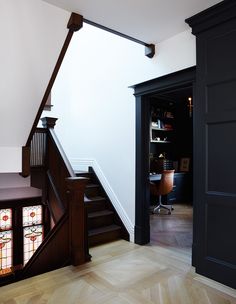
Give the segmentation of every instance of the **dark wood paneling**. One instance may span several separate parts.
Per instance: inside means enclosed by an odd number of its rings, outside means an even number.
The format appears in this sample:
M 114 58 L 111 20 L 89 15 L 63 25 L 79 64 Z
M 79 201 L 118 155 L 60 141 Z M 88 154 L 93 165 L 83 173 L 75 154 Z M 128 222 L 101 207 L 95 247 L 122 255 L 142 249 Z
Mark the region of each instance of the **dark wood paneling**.
M 61 200 L 59 195 L 52 178 L 49 172 L 47 173 L 48 183 L 48 188 L 47 192 L 48 200 L 48 205 L 51 215 L 53 219 L 54 223 L 57 223 L 63 215 L 65 213 L 65 209 L 64 205 Z
M 236 225 L 235 219 L 236 213 L 235 193 L 236 168 L 235 159 L 236 151 L 234 140 L 236 128 L 235 93 L 234 87 L 236 76 L 236 1 L 229 0 L 222 2 L 218 5 L 189 19 L 188 23 L 193 27 L 193 32 L 197 34 L 197 77 L 196 86 L 195 117 L 198 130 L 195 134 L 195 143 L 197 148 L 195 152 L 196 173 L 195 199 L 197 203 L 195 207 L 196 223 L 197 227 L 196 232 L 196 272 L 235 288 L 236 284 L 236 261 L 235 257 L 236 247 L 236 241 L 235 237 Z
M 22 147 L 22 176 L 24 177 L 28 177 L 30 174 L 30 147 L 26 146 Z
M 235 237 L 236 225 L 234 224 L 236 216 L 236 212 L 235 197 L 224 198 L 223 206 L 221 200 L 218 195 L 210 195 L 207 206 L 206 216 L 208 227 L 206 234 L 206 253 L 207 257 L 217 260 L 219 264 L 226 263 L 231 265 L 232 269 L 236 263 L 236 257 L 235 250 L 236 242 Z
M 20 279 L 26 278 L 56 269 L 67 265 L 70 261 L 70 247 L 68 235 L 69 235 L 69 221 L 68 219 L 69 215 L 65 214 L 58 224 L 55 226 L 44 240 L 30 260 L 25 266 L 23 271 L 20 275 Z
M 214 112 L 231 111 L 235 111 L 236 109 L 236 102 L 235 104 L 236 96 L 236 89 L 235 91 L 236 83 L 236 78 L 232 79 L 232 80 L 217 82 L 213 84 L 209 84 L 207 87 L 207 102 L 206 106 L 207 108 L 207 112 L 211 113 Z
M 236 121 L 234 122 L 228 121 L 230 122 L 216 122 L 213 124 L 207 124 L 207 133 L 208 143 L 206 148 L 207 172 L 206 171 L 207 177 L 207 191 L 223 192 L 228 193 L 236 194 L 235 179 L 235 167 L 236 145 L 232 145 L 232 141 L 236 133 Z

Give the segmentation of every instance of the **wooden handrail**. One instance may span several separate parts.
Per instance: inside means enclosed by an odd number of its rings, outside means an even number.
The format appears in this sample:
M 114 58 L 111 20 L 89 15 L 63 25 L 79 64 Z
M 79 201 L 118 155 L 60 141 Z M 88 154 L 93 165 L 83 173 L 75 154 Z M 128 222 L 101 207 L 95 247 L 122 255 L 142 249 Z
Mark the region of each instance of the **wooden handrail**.
M 38 111 L 36 116 L 31 130 L 25 146 L 29 147 L 34 134 L 41 116 L 45 105 L 54 83 L 62 63 L 67 50 L 71 40 L 74 32 L 78 31 L 83 25 L 83 16 L 80 15 L 75 13 L 72 13 L 68 22 L 67 27 L 69 30 L 66 38 L 64 44 L 60 53 L 54 69 L 52 75 L 50 79 L 44 95 Z
M 47 131 L 47 153 L 45 162 L 47 170 L 47 176 L 48 180 L 47 187 L 47 203 L 54 221 L 55 225 L 35 252 L 27 264 L 19 273 L 19 279 L 30 277 L 42 273 L 56 269 L 70 264 L 74 265 L 78 265 L 90 260 L 90 256 L 88 250 L 87 219 L 86 209 L 84 203 L 84 195 L 85 189 L 88 179 L 83 177 L 76 177 L 60 144 L 53 129 L 57 119 L 47 117 L 42 119 L 43 125 Z
M 57 137 L 54 130 L 53 129 L 49 129 L 49 134 L 51 141 L 53 141 L 54 144 L 57 149 L 58 153 L 60 154 L 61 158 L 64 163 L 70 177 L 74 177 L 76 176 L 66 155 Z

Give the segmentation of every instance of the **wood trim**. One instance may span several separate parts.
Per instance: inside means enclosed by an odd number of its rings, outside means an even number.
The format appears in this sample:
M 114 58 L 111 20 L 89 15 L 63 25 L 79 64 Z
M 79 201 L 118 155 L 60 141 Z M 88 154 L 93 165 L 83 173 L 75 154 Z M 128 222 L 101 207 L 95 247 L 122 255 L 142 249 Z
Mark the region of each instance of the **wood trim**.
M 67 27 L 70 31 L 74 32 L 80 30 L 82 28 L 83 24 L 83 16 L 75 13 L 72 13 L 68 22 Z
M 61 217 L 62 217 L 65 212 L 65 209 L 63 203 L 57 190 L 55 184 L 51 175 L 49 171 L 47 171 L 47 176 L 49 185 L 48 186 L 48 203 L 47 205 L 49 209 L 54 222 L 57 223 Z M 57 203 L 56 204 L 52 204 L 52 194 L 54 198 L 54 199 Z M 51 189 L 53 193 L 50 192 L 50 188 Z
M 151 93 L 174 89 L 184 86 L 190 85 L 193 86 L 195 79 L 196 68 L 192 67 L 187 69 L 151 80 L 134 86 L 136 99 L 136 167 L 135 190 L 135 243 L 142 245 L 149 243 L 150 239 L 149 209 L 149 166 L 148 162 L 149 158 L 149 97 Z
M 90 20 L 86 19 L 84 19 L 84 22 L 88 24 L 111 33 L 123 38 L 127 39 L 131 41 L 142 45 L 145 46 L 145 56 L 152 58 L 155 54 L 155 46 L 156 45 L 147 43 L 135 38 L 120 32 L 102 25 L 94 22 Z
M 34 121 L 33 125 L 26 143 L 26 146 L 30 146 L 30 143 L 37 127 L 39 121 L 45 105 L 47 101 L 52 88 L 60 68 L 67 50 L 73 35 L 74 31 L 76 31 L 80 29 L 82 25 L 81 24 L 83 17 L 77 14 L 73 13 L 72 13 L 69 20 L 67 27 L 68 27 L 69 31 L 65 40 L 64 44 L 60 53 L 54 69 L 51 77 L 47 87 L 41 103 L 38 111 Z M 76 26 L 76 21 L 79 22 Z
M 119 36 L 126 39 L 130 40 L 136 43 L 140 44 L 144 46 L 148 46 L 151 44 L 142 41 L 135 38 L 122 33 L 115 30 L 102 25 L 87 19 L 84 19 L 84 22 L 88 24 L 98 28 L 106 31 Z
M 201 12 L 185 20 L 186 23 L 191 27 L 192 27 L 192 33 L 195 35 L 207 30 L 217 25 L 225 22 L 231 19 L 236 17 L 236 4 L 235 0 L 226 0 L 220 2 Z
M 87 218 L 87 214 L 85 209 L 84 198 L 85 188 L 88 182 L 88 178 L 80 177 L 71 177 L 66 179 L 66 181 L 68 192 L 68 203 L 69 211 L 70 233 L 71 259 L 72 265 L 76 266 L 81 264 L 89 260 L 90 260 L 88 250 L 88 239 Z
M 68 265 L 68 259 L 70 256 L 70 250 L 69 241 L 67 237 L 69 232 L 69 215 L 67 212 L 60 220 L 57 224 L 49 233 L 46 237 L 41 245 L 37 249 L 32 257 L 23 269 L 22 273 L 20 275 L 19 279 L 24 279 L 30 277 L 56 269 Z
M 178 86 L 182 87 L 182 86 L 186 84 L 186 85 L 190 82 L 195 81 L 195 76 L 196 67 L 194 66 L 189 68 L 179 71 L 166 75 L 150 80 L 131 86 L 129 87 L 134 89 L 134 94 L 136 97 L 146 95 L 153 93 L 157 91 L 163 91 L 168 89 L 172 90 L 172 86 L 171 83 L 174 82 L 175 84 L 175 88 Z
M 57 150 L 60 155 L 61 158 L 65 165 L 70 176 L 71 177 L 76 177 L 76 176 L 72 167 L 59 141 L 53 129 L 49 129 L 49 135 L 55 146 Z
M 26 146 L 22 147 L 22 171 L 21 175 L 24 177 L 28 177 L 30 174 L 30 146 Z

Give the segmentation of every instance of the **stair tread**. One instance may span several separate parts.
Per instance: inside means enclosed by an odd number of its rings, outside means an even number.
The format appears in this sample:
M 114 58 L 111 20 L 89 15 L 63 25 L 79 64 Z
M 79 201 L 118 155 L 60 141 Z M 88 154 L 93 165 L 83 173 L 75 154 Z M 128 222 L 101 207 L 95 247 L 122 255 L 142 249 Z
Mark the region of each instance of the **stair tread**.
M 0 201 L 4 201 L 15 200 L 33 198 L 41 198 L 42 194 L 42 190 L 32 187 L 19 187 L 17 188 L 6 188 L 0 189 Z
M 104 210 L 98 211 L 89 213 L 88 216 L 89 218 L 93 218 L 97 217 L 110 215 L 114 214 L 114 212 L 110 210 L 106 209 Z
M 86 195 L 84 200 L 86 204 L 87 203 L 92 202 L 97 202 L 106 200 L 106 198 L 102 196 L 95 196 L 88 198 Z
M 75 175 L 79 177 L 80 176 L 91 176 L 94 175 L 90 172 L 84 171 L 74 171 Z
M 97 188 L 101 186 L 98 184 L 90 183 L 86 185 L 86 188 Z
M 117 231 L 115 230 L 120 230 L 121 228 L 120 226 L 113 224 L 114 225 L 105 226 L 98 228 L 89 230 L 88 235 L 91 236 L 92 236 L 108 232 Z
M 75 175 L 76 174 L 78 174 L 91 173 L 88 171 L 78 170 L 74 170 Z

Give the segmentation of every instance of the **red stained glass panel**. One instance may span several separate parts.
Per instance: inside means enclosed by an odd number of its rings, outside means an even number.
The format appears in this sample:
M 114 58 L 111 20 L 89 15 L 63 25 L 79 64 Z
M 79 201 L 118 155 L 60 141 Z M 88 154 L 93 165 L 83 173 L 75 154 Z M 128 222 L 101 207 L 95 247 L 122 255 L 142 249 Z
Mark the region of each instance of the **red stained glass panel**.
M 10 209 L 0 209 L 0 231 L 7 230 L 11 229 L 12 227 L 12 210 Z
M 26 227 L 23 229 L 24 241 L 24 265 L 28 262 L 31 257 L 38 247 L 39 247 L 43 240 L 43 226 L 41 225 L 35 225 L 37 226 Z
M 7 269 L 9 269 L 11 266 L 12 268 L 12 248 L 13 244 L 12 237 L 12 231 L 3 231 L 1 232 L 0 233 L 0 275 L 6 272 L 3 271 Z
M 38 205 L 34 206 L 24 207 L 22 208 L 23 218 L 23 227 L 34 225 L 37 225 L 42 223 L 42 207 L 41 205 Z

